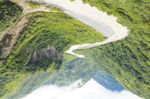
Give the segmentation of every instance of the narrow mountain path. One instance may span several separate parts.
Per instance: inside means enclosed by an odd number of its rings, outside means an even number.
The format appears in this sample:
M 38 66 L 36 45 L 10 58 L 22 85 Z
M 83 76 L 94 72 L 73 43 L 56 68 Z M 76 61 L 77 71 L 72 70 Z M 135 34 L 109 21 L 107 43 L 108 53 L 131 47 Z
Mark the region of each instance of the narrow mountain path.
M 44 6 L 40 6 L 36 8 L 35 6 L 35 8 L 30 6 L 29 5 L 27 1 L 28 0 L 10 0 L 15 3 L 16 3 L 23 8 L 23 13 L 26 14 L 40 11 L 49 12 L 50 10 L 50 9 Z
M 113 42 L 123 39 L 128 35 L 128 33 L 124 33 L 123 35 L 123 33 L 119 35 L 117 34 L 113 34 L 113 35 L 109 37 L 105 40 L 104 41 L 91 44 L 87 44 L 75 45 L 69 48 L 66 52 L 67 53 L 73 55 L 74 55 L 80 58 L 84 58 L 84 55 L 76 54 L 74 51 L 82 49 L 87 49 L 96 47 L 100 46 Z

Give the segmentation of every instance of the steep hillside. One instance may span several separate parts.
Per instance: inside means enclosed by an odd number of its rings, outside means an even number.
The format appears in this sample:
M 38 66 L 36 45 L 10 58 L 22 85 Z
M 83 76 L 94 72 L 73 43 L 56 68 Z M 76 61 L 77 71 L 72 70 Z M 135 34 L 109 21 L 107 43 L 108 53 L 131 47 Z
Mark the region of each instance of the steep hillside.
M 125 87 L 142 96 L 146 97 L 150 97 L 150 72 L 149 74 L 150 68 L 150 27 L 149 29 L 150 23 L 150 11 L 149 13 L 150 7 L 150 2 L 147 0 L 119 0 L 121 1 L 113 0 L 83 0 L 83 1 L 92 5 L 110 14 L 112 14 L 118 17 L 118 21 L 129 28 L 130 32 L 128 37 L 125 40 L 107 45 L 100 48 L 94 49 L 89 52 L 93 53 L 93 58 L 97 63 L 101 64 L 100 67 L 112 74 L 115 78 L 119 80 Z
M 0 93 L 1 97 L 8 95 L 10 95 L 15 92 L 19 87 L 21 83 L 28 75 L 32 75 L 32 73 L 43 71 L 51 72 L 60 68 L 61 68 L 61 65 L 64 60 L 64 51 L 74 44 L 91 43 L 95 42 L 96 41 L 100 41 L 105 39 L 101 34 L 97 32 L 93 29 L 83 24 L 79 21 L 68 16 L 61 11 L 57 9 L 53 8 L 50 12 L 39 12 L 31 13 L 27 15 L 24 16 L 28 21 L 27 25 L 23 29 L 20 33 L 21 34 L 14 45 L 12 50 L 9 56 L 3 59 L 2 58 L 2 63 L 0 67 L 0 74 L 1 72 L 0 79 L 0 88 L 1 86 Z

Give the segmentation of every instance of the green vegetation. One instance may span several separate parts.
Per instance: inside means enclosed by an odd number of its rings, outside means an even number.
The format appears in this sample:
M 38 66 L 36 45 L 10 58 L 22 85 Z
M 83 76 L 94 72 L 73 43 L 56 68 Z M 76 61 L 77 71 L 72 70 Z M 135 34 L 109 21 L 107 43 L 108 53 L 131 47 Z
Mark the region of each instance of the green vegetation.
M 29 63 L 33 63 L 29 60 L 32 60 L 34 55 L 32 54 L 41 54 L 45 52 L 46 54 L 46 49 L 51 48 L 58 51 L 57 53 L 62 53 L 66 50 L 72 45 L 74 44 L 89 43 L 102 40 L 103 38 L 102 36 L 92 29 L 82 24 L 78 21 L 72 18 L 67 16 L 63 13 L 59 11 L 55 11 L 57 12 L 45 13 L 36 13 L 28 15 L 29 16 L 31 21 L 29 26 L 27 27 L 26 28 L 23 34 L 24 34 L 24 36 L 21 40 L 19 44 L 16 48 L 14 52 L 11 54 L 7 60 L 7 64 L 8 66 L 17 68 L 17 67 L 22 69 L 26 68 L 30 70 L 32 68 L 33 64 L 32 65 Z M 51 60 L 47 60 L 41 56 L 38 56 L 43 58 L 39 58 L 43 61 L 40 65 L 40 63 L 36 63 L 35 67 L 33 68 L 38 69 L 38 65 L 42 66 L 42 70 L 44 67 L 45 66 L 51 66 L 49 65 L 53 63 L 49 61 Z M 90 38 L 89 36 L 90 34 Z
M 16 4 L 11 2 L 8 0 L 0 0 L 0 32 L 1 32 L 7 28 L 9 26 L 13 24 L 22 13 L 22 10 L 20 6 L 16 5 Z
M 14 47 L 14 49 L 7 59 L 2 60 L 4 61 L 2 65 L 0 67 L 0 74 L 1 72 L 0 79 L 0 85 L 1 89 L 0 90 L 0 94 L 1 96 L 6 95 L 4 96 L 9 95 L 15 92 L 19 86 L 21 82 L 21 80 L 25 79 L 27 75 L 31 74 L 29 73 L 33 73 L 41 71 L 54 71 L 55 69 L 59 69 L 63 60 L 64 51 L 68 49 L 71 45 L 85 43 L 92 43 L 98 41 L 104 40 L 105 38 L 97 32 L 91 28 L 83 24 L 79 21 L 68 16 L 61 11 L 57 10 L 58 9 L 54 9 L 50 11 L 52 12 L 38 12 L 29 14 L 26 16 L 30 21 L 29 25 L 24 29 L 21 34 L 22 34 L 20 38 Z M 15 86 L 16 84 L 17 82 L 17 86 Z M 11 87 L 14 86 L 16 87 Z
M 108 14 L 112 14 L 118 17 L 118 21 L 122 24 L 128 27 L 129 31 L 130 29 L 129 35 L 126 39 L 121 41 L 106 45 L 99 48 L 92 49 L 89 53 L 93 53 L 92 57 L 100 66 L 102 68 L 106 71 L 112 74 L 118 80 L 127 88 L 131 90 L 133 92 L 148 99 L 149 99 L 150 95 L 150 27 L 149 29 L 150 23 L 150 1 L 148 0 L 97 0 L 84 0 L 84 2 L 88 3 L 102 10 L 107 12 Z
M 41 5 L 32 1 L 29 1 L 28 4 L 31 8 L 37 8 L 41 6 Z
M 66 61 L 64 58 L 64 51 L 68 49 L 71 45 L 78 44 L 87 43 L 91 43 L 105 39 L 98 33 L 92 29 L 78 21 L 66 15 L 62 12 L 55 9 L 48 13 L 42 12 L 32 13 L 24 17 L 29 17 L 29 24 L 22 32 L 20 38 L 14 47 L 14 49 L 11 54 L 7 58 L 0 61 L 0 96 L 2 99 L 6 99 L 5 96 L 9 96 L 17 91 L 21 84 L 24 79 L 36 72 L 40 72 L 45 71 L 52 72 L 56 69 L 61 68 L 62 61 Z M 83 54 L 84 53 L 94 61 L 97 66 L 111 74 L 127 88 L 133 92 L 148 99 L 150 96 L 150 59 L 150 22 L 150 2 L 147 0 L 88 0 L 84 0 L 84 2 L 87 2 L 96 7 L 102 10 L 107 12 L 108 14 L 112 14 L 118 17 L 118 22 L 128 27 L 130 31 L 129 36 L 124 40 L 103 46 L 102 47 L 84 50 Z M 0 0 L 0 32 L 4 30 L 9 26 L 12 25 L 21 14 L 22 10 L 19 6 L 7 0 Z M 30 1 L 29 5 L 34 8 L 40 6 Z M 67 62 L 71 58 L 67 54 Z

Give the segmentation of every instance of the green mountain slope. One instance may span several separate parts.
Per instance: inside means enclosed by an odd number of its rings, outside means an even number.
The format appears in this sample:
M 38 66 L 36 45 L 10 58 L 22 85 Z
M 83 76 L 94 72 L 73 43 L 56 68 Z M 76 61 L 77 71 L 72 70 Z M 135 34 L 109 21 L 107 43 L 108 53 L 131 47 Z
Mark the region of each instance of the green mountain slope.
M 140 95 L 146 97 L 150 97 L 150 68 L 150 1 L 148 0 L 97 0 L 84 0 L 84 2 L 88 3 L 102 10 L 107 12 L 108 14 L 112 14 L 118 17 L 118 21 L 122 24 L 128 27 L 130 31 L 128 36 L 125 40 L 106 45 L 100 48 L 94 49 L 89 52 L 93 53 L 93 54 L 95 61 L 102 65 L 99 66 L 104 69 L 110 73 L 117 79 L 127 88 Z
M 21 7 L 20 7 L 14 3 L 13 3 L 8 0 L 0 0 L 0 32 L 1 32 L 7 28 L 5 27 L 7 27 L 14 23 L 20 15 L 21 15 L 22 11 Z
M 10 55 L 8 57 L 1 59 L 2 64 L 0 66 L 0 88 L 1 86 L 0 92 L 0 96 L 4 99 L 8 99 L 3 97 L 8 96 L 16 92 L 23 81 L 26 78 L 33 73 L 40 72 L 52 72 L 61 68 L 62 61 L 64 61 L 64 55 L 65 55 L 64 51 L 65 51 L 71 46 L 75 44 L 89 43 L 93 43 L 97 41 L 97 42 L 105 39 L 101 34 L 97 32 L 93 29 L 83 24 L 79 21 L 68 16 L 61 11 L 57 9 L 53 8 L 55 9 L 51 9 L 51 12 L 39 12 L 28 14 L 21 18 L 23 18 L 28 20 L 27 26 L 24 27 L 19 36 L 16 43 L 14 45 Z

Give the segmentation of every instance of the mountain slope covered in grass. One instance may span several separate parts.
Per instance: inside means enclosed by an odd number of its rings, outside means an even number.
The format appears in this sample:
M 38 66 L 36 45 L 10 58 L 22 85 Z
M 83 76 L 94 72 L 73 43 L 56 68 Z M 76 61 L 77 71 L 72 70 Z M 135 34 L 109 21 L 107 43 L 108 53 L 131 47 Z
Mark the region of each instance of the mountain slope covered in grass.
M 112 14 L 118 17 L 118 22 L 119 22 L 124 25 L 127 26 L 130 31 L 128 37 L 124 40 L 103 46 L 102 47 L 91 50 L 91 53 L 93 53 L 93 57 L 95 60 L 95 62 L 97 62 L 102 65 L 99 66 L 110 73 L 117 79 L 127 88 L 138 94 L 147 98 L 148 99 L 150 96 L 150 67 L 150 1 L 148 0 L 118 0 L 120 1 L 114 0 L 82 0 L 85 2 L 100 9 L 101 10 L 105 11 L 109 14 Z
M 9 55 L 5 58 L 1 58 L 0 71 L 1 75 L 0 76 L 0 95 L 3 99 L 7 99 L 6 97 L 16 92 L 21 84 L 28 76 L 38 72 L 52 72 L 61 68 L 61 65 L 64 60 L 64 51 L 65 51 L 72 45 L 76 44 L 89 43 L 93 43 L 97 41 L 97 42 L 105 39 L 101 34 L 97 32 L 93 29 L 83 24 L 79 21 L 70 17 L 59 10 L 54 8 L 49 12 L 37 12 L 28 14 L 23 16 L 22 18 L 24 18 L 28 20 L 27 26 L 25 26 L 19 34 L 20 34 Z

